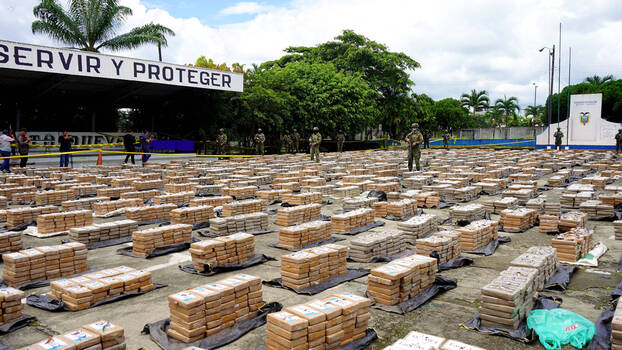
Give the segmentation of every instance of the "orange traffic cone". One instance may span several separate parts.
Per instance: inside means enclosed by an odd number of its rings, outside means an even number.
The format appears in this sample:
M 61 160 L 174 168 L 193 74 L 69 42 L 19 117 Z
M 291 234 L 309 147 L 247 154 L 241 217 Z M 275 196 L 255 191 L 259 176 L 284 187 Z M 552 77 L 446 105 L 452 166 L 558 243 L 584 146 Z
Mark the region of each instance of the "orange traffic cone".
M 102 164 L 102 153 L 103 152 L 99 151 L 98 158 L 96 164 L 96 165 L 101 166 Z

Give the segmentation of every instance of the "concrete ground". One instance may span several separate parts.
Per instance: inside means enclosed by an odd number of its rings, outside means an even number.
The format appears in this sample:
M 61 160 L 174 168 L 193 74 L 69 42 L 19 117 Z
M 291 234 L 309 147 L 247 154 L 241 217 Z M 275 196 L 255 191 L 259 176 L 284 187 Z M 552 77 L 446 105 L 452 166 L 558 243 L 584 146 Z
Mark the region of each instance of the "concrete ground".
M 500 245 L 494 255 L 488 257 L 468 255 L 474 259 L 474 265 L 441 273 L 458 281 L 458 287 L 435 298 L 418 309 L 405 315 L 398 315 L 373 309 L 370 326 L 376 329 L 380 338 L 369 349 L 381 349 L 414 330 L 458 340 L 491 350 L 514 350 L 529 348 L 543 348 L 539 343 L 527 345 L 505 338 L 488 336 L 472 331 L 461 329 L 458 325 L 472 318 L 480 302 L 480 288 L 496 277 L 500 271 L 506 269 L 510 261 L 531 246 L 549 246 L 551 237 L 539 233 L 537 227 L 521 234 L 499 233 L 512 238 L 512 243 Z M 157 345 L 147 336 L 142 336 L 140 332 L 145 324 L 168 317 L 167 295 L 181 290 L 225 278 L 235 272 L 208 277 L 192 275 L 178 269 L 178 265 L 187 263 L 191 258 L 187 251 L 147 260 L 118 255 L 114 252 L 123 245 L 89 251 L 89 268 L 97 270 L 123 265 L 152 271 L 154 282 L 168 284 L 167 288 L 157 290 L 142 296 L 78 312 L 53 313 L 26 306 L 24 312 L 38 317 L 37 323 L 0 338 L 3 343 L 16 347 L 27 345 L 51 335 L 67 331 L 93 321 L 107 319 L 125 328 L 128 349 L 158 349 Z M 580 268 L 572 278 L 568 290 L 562 293 L 549 293 L 563 298 L 562 307 L 578 313 L 593 321 L 608 307 L 610 293 L 622 278 L 615 270 L 622 248 L 622 242 L 613 241 L 613 223 L 590 221 L 596 227 L 595 240 L 603 242 L 610 250 L 601 258 L 597 269 Z M 264 301 L 277 301 L 286 306 L 292 305 L 342 292 L 365 293 L 367 277 L 339 285 L 315 296 L 302 296 L 286 290 L 263 286 Z M 221 349 L 254 349 L 265 344 L 265 325 L 247 334 L 240 339 Z M 256 251 L 276 258 L 288 252 L 266 246 L 278 240 L 278 227 L 272 224 L 275 232 L 255 237 Z M 280 277 L 280 261 L 272 261 L 248 268 L 241 272 L 266 279 Z M 28 247 L 54 244 L 58 244 L 63 237 L 39 239 L 24 235 L 24 245 Z M 323 208 L 323 214 L 328 215 L 341 208 L 340 200 Z M 436 214 L 443 218 L 449 217 L 449 210 L 426 209 L 425 212 Z M 385 220 L 386 226 L 374 230 L 396 229 L 397 222 Z M 380 264 L 348 263 L 353 267 L 372 267 Z M 544 193 L 550 196 L 559 196 L 563 190 L 556 189 Z M 47 292 L 47 288 L 26 291 L 29 294 Z M 540 178 L 540 185 L 545 184 L 548 176 Z M 348 244 L 349 236 L 340 236 L 346 238 L 341 244 Z M 116 217 L 108 220 L 118 220 L 123 217 Z M 483 196 L 478 201 L 491 197 Z

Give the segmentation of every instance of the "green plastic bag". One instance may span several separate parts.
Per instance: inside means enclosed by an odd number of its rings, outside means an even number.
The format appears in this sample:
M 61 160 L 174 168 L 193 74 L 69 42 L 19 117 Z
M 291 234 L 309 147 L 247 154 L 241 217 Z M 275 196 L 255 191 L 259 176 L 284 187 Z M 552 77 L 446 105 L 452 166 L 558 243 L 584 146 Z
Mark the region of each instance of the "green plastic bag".
M 578 349 L 582 348 L 592 339 L 595 334 L 596 328 L 594 323 L 575 313 L 561 308 L 549 310 L 538 309 L 531 311 L 527 319 L 527 327 L 534 330 L 538 336 L 542 345 L 548 350 L 560 350 L 563 345 L 569 344 Z

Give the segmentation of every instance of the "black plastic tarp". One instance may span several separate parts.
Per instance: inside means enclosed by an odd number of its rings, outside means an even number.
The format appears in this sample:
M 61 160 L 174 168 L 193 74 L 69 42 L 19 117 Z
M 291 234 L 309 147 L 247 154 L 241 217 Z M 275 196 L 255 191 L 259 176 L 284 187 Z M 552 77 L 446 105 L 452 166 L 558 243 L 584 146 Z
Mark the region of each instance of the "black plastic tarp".
M 344 238 L 334 237 L 329 238 L 331 239 L 321 241 L 313 242 L 299 248 L 293 249 L 288 248 L 279 246 L 279 244 L 277 243 L 269 243 L 268 246 L 293 252 L 305 249 L 319 246 L 323 245 L 337 242 L 346 240 Z
M 44 310 L 54 312 L 62 312 L 71 311 L 66 307 L 62 301 L 54 299 L 42 294 L 31 294 L 26 299 L 26 304 Z M 154 290 L 166 287 L 168 285 L 154 283 L 154 289 L 150 291 L 123 294 L 110 298 L 102 300 L 92 304 L 89 308 L 92 308 L 122 300 L 146 294 Z
M 520 342 L 527 343 L 533 342 L 536 339 L 534 330 L 528 330 L 526 319 L 522 320 L 517 329 L 507 329 L 481 326 L 481 318 L 478 312 L 472 319 L 459 325 L 462 329 L 473 330 L 487 335 L 500 336 L 512 339 Z M 562 302 L 562 299 L 557 297 L 539 295 L 534 309 L 544 309 L 548 310 L 552 309 L 559 308 Z
M 198 233 L 201 237 L 210 238 L 214 238 L 219 237 L 224 235 L 218 235 L 212 234 L 207 230 L 202 230 L 198 231 Z M 273 230 L 266 230 L 264 231 L 243 232 L 249 234 L 256 236 L 266 234 L 274 232 Z
M 577 268 L 576 266 L 560 265 L 557 269 L 555 274 L 545 283 L 543 290 L 548 291 L 562 292 L 566 290 L 572 276 Z
M 130 236 L 125 236 L 125 237 L 95 242 L 91 244 L 86 245 L 87 249 L 90 250 L 108 247 L 127 243 L 132 242 L 132 237 Z M 67 243 L 72 241 L 69 239 L 64 239 L 60 241 L 63 243 Z
M 466 257 L 458 257 L 460 258 L 453 259 L 446 262 L 438 265 L 438 272 L 446 271 L 447 270 L 454 269 L 466 266 L 473 264 L 473 259 Z
M 616 302 L 614 304 L 600 314 L 595 324 L 596 326 L 596 332 L 594 336 L 588 345 L 586 350 L 607 350 L 611 349 L 611 338 L 612 328 L 611 324 L 613 319 L 616 308 Z
M 363 350 L 368 348 L 378 337 L 377 333 L 374 329 L 368 328 L 366 331 L 365 337 L 359 339 L 344 346 L 337 349 L 338 350 Z M 266 346 L 261 346 L 255 350 L 266 350 Z
M 176 252 L 187 250 L 189 249 L 192 243 L 190 242 L 184 242 L 182 243 L 177 243 L 172 245 L 161 247 L 157 247 L 149 251 L 146 256 L 135 255 L 133 252 L 133 247 L 127 247 L 121 248 L 116 251 L 117 254 L 137 258 L 150 259 L 152 258 L 169 254 Z
M 413 250 L 406 250 L 402 252 L 395 255 L 389 256 L 376 256 L 372 257 L 369 261 L 360 261 L 353 259 L 349 257 L 348 256 L 347 261 L 352 262 L 371 263 L 388 262 L 401 258 L 412 255 L 417 253 Z
M 5 335 L 27 326 L 29 323 L 37 320 L 36 317 L 28 315 L 29 314 L 22 313 L 22 316 L 18 319 L 0 325 L 0 335 Z
M 276 302 L 272 302 L 265 305 L 260 308 L 260 312 L 256 317 L 238 322 L 232 327 L 224 329 L 218 333 L 193 343 L 184 343 L 168 336 L 166 332 L 170 327 L 170 320 L 169 318 L 145 325 L 142 332 L 143 335 L 147 335 L 163 349 L 168 350 L 181 350 L 188 347 L 193 346 L 208 350 L 215 349 L 231 343 L 235 341 L 254 329 L 263 326 L 266 322 L 267 314 L 280 311 L 282 309 L 282 305 Z
M 366 296 L 372 300 L 372 308 L 398 314 L 404 314 L 412 311 L 418 308 L 439 294 L 457 287 L 457 282 L 454 280 L 441 275 L 436 275 L 433 285 L 422 291 L 414 297 L 398 304 L 392 306 L 375 303 L 373 297 L 366 292 Z
M 208 264 L 204 264 L 204 271 L 199 271 L 191 264 L 186 265 L 182 266 L 180 264 L 179 269 L 185 272 L 198 275 L 205 276 L 211 276 L 219 273 L 231 271 L 240 270 L 252 266 L 256 265 L 261 264 L 268 261 L 276 261 L 276 259 L 272 257 L 267 256 L 263 254 L 256 254 L 246 261 L 242 263 L 238 264 L 225 265 L 217 266 L 212 266 Z
M 387 201 L 387 196 L 385 192 L 380 190 L 375 189 L 373 190 L 372 190 L 368 193 L 367 198 L 377 198 L 379 202 Z
M 348 232 L 335 232 L 335 234 L 344 235 L 356 235 L 370 230 L 374 228 L 384 226 L 385 224 L 384 222 L 380 221 L 375 221 L 374 223 L 364 226 L 360 227 Z
M 286 289 L 293 291 L 298 294 L 311 295 L 315 295 L 340 284 L 346 282 L 368 275 L 371 271 L 369 269 L 357 268 L 347 268 L 348 272 L 345 274 L 336 276 L 318 284 L 313 286 L 298 290 L 283 285 L 281 277 L 275 279 L 262 281 L 263 284 L 268 286 Z
M 392 215 L 388 215 L 382 218 L 393 221 L 398 221 L 402 222 L 407 221 L 413 217 L 422 215 L 424 213 L 422 209 L 418 209 L 414 215 L 411 215 L 403 218 L 399 218 Z
M 500 243 L 501 244 L 508 243 L 512 240 L 508 237 L 499 237 L 499 238 L 491 242 L 487 245 L 481 248 L 474 251 L 465 251 L 462 253 L 467 253 L 472 254 L 489 256 L 493 254 L 496 250 Z

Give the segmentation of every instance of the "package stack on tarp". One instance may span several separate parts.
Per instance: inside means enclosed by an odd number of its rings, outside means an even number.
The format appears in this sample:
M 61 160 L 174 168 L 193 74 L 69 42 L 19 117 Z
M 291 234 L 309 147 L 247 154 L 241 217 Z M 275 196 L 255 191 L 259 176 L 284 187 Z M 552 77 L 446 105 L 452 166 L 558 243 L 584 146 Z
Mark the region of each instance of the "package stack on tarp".
M 406 221 L 398 223 L 398 229 L 403 232 L 405 237 L 406 241 L 412 244 L 415 244 L 417 239 L 423 238 L 427 237 L 434 232 L 437 231 L 438 225 L 438 217 L 433 214 L 421 214 L 423 215 L 416 216 Z
M 23 348 L 24 349 L 45 349 L 49 350 L 56 349 L 90 349 L 113 350 L 121 350 L 126 348 L 124 333 L 124 329 L 107 321 L 99 321 L 97 322 L 85 325 L 75 330 L 65 333 L 59 335 L 51 336 L 46 339 Z
M 403 198 L 408 198 L 417 200 L 417 205 L 420 207 L 438 207 L 440 203 L 440 198 L 437 192 L 431 191 L 409 190 L 410 191 L 400 193 L 400 198 L 405 199 Z
M 545 198 L 543 197 L 537 197 L 539 198 L 534 198 L 529 200 L 526 204 L 526 208 L 536 210 L 539 214 L 544 212 L 544 208 Z
M 0 254 L 2 253 L 13 252 L 18 251 L 23 249 L 23 245 L 21 232 L 16 232 L 9 231 L 5 232 L 0 232 Z
M 80 243 L 73 242 L 54 246 L 45 246 L 33 248 L 11 253 L 6 253 L 2 255 L 4 266 L 2 273 L 3 278 L 6 283 L 11 286 L 18 286 L 29 282 L 47 280 L 75 274 L 83 272 L 87 270 L 87 250 L 85 245 Z
M 579 208 L 581 204 L 594 198 L 594 192 L 580 192 L 576 193 L 564 193 L 560 198 L 560 203 L 561 207 L 566 209 Z
M 150 251 L 158 247 L 164 247 L 179 243 L 189 243 L 192 238 L 192 225 L 182 224 L 175 224 L 173 225 L 167 225 L 159 227 L 136 231 L 132 233 L 133 250 L 133 254 L 139 256 L 147 256 Z
M 342 202 L 343 211 L 346 212 L 362 208 L 373 208 L 373 204 L 378 202 L 378 198 L 373 197 L 369 198 L 362 198 L 348 199 L 344 199 Z
M 517 199 L 518 199 L 519 203 L 524 204 L 530 199 L 535 197 L 536 193 L 534 190 L 527 188 L 522 188 L 518 189 L 509 189 L 502 192 L 502 196 L 503 198 L 508 197 L 513 197 Z
M 214 266 L 220 266 L 225 265 L 240 264 L 245 262 L 255 254 L 254 243 L 254 236 L 249 234 L 241 233 L 237 233 L 229 236 L 223 236 L 197 242 L 191 244 L 190 251 L 194 267 L 199 271 L 203 271 L 205 263 Z
M 347 256 L 348 248 L 345 246 L 331 244 L 318 247 L 306 249 L 281 256 L 281 276 L 283 285 L 298 290 L 313 286 L 325 281 L 333 277 L 347 273 Z
M 536 221 L 538 216 L 536 211 L 532 209 L 522 208 L 518 208 L 514 209 L 506 209 L 500 212 L 500 223 L 504 230 L 517 231 L 523 231 L 529 228 L 534 225 Z
M 420 176 L 415 176 L 407 177 L 402 180 L 402 183 L 406 188 L 411 189 L 421 190 L 423 186 L 432 184 L 434 178 L 432 176 L 422 175 Z
M 171 220 L 171 224 L 189 224 L 193 225 L 195 224 L 207 222 L 211 219 L 215 217 L 214 210 L 212 206 L 205 205 L 207 206 L 202 206 L 179 208 L 171 210 L 170 215 Z
M 411 199 L 401 199 L 403 200 L 388 202 L 386 206 L 387 215 L 390 215 L 398 219 L 404 219 L 408 217 L 411 217 L 415 215 L 417 211 L 417 200 Z
M 417 332 L 411 331 L 408 335 L 385 348 L 385 350 L 397 350 L 416 349 L 439 350 L 485 350 L 485 349 L 466 344 L 455 340 L 447 340 L 444 338 Z
M 339 233 L 348 232 L 361 227 L 374 223 L 374 210 L 367 208 L 361 208 L 342 214 L 333 215 L 331 218 L 333 225 L 333 232 Z
M 454 222 L 465 221 L 474 221 L 484 219 L 486 212 L 484 206 L 481 204 L 468 204 L 466 205 L 457 205 L 450 208 L 450 217 Z
M 94 210 L 94 205 L 97 203 L 107 201 L 111 199 L 108 197 L 91 197 L 75 200 L 71 200 L 62 202 L 61 205 L 63 211 L 87 210 Z
M 261 199 L 262 199 L 268 202 L 271 201 L 282 200 L 282 196 L 285 194 L 290 193 L 286 190 L 260 190 L 256 192 L 256 196 Z
M 251 213 L 249 214 L 244 214 L 230 217 L 214 218 L 209 220 L 210 226 L 210 233 L 218 236 L 231 234 L 239 232 L 247 232 L 247 233 L 264 231 L 268 230 L 268 219 L 269 215 L 265 213 Z
M 535 282 L 538 291 L 541 291 L 544 287 L 545 282 L 549 280 L 556 272 L 558 263 L 557 252 L 554 248 L 545 246 L 530 247 L 527 252 L 519 256 L 510 262 L 510 266 L 530 268 L 534 268 L 538 271 L 536 275 Z
M 126 199 L 137 198 L 143 201 L 144 202 L 155 197 L 156 196 L 161 194 L 162 192 L 160 190 L 154 189 L 155 190 L 134 191 L 121 193 L 120 199 Z
M 554 215 L 546 215 L 542 214 L 538 216 L 539 220 L 539 232 L 541 233 L 558 232 L 559 228 L 559 217 Z
M 97 190 L 97 197 L 101 197 L 120 198 L 122 193 L 128 192 L 132 192 L 138 190 L 137 188 L 127 186 L 129 187 L 107 187 L 101 188 Z
M 113 211 L 123 208 L 134 207 L 138 207 L 143 205 L 143 200 L 136 198 L 130 199 L 108 200 L 95 203 L 92 205 L 95 215 L 104 215 Z
M 402 231 L 382 231 L 380 232 L 368 233 L 363 235 L 359 235 L 350 241 L 349 258 L 359 262 L 369 262 L 373 257 L 386 256 L 392 256 L 400 253 L 406 249 L 406 241 Z
M 125 214 L 126 218 L 136 221 L 141 222 L 149 221 L 159 219 L 170 219 L 170 212 L 178 207 L 174 204 L 163 204 L 161 205 L 144 206 L 136 207 L 129 207 L 125 209 Z
M 4 287 L 0 289 L 0 326 L 13 321 L 19 320 L 22 316 L 22 311 L 24 307 L 24 304 L 22 304 L 22 299 L 26 297 L 25 293 L 21 290 L 10 287 Z
M 544 206 L 544 211 L 546 215 L 552 215 L 559 216 L 561 213 L 561 207 L 560 203 L 547 198 L 545 201 Z
M 279 231 L 279 247 L 290 249 L 295 249 L 303 247 L 311 243 L 330 239 L 332 232 L 332 223 L 328 221 L 314 221 L 287 227 L 282 227 Z
M 455 230 L 460 236 L 460 240 L 463 251 L 474 251 L 483 247 L 490 243 L 492 241 L 498 238 L 498 222 L 490 220 L 480 220 L 472 222 L 467 226 L 456 228 Z
M 56 190 L 54 191 L 48 191 L 36 192 L 35 198 L 36 204 L 40 206 L 45 205 L 55 205 L 60 204 L 64 201 L 76 199 L 76 193 L 72 190 Z
M 436 274 L 436 267 L 437 263 L 436 259 L 430 257 L 419 255 L 412 255 L 407 257 L 395 260 L 387 264 L 372 269 L 368 278 L 368 292 L 374 299 L 377 303 L 387 305 L 395 305 L 414 297 L 433 284 Z
M 558 235 L 552 239 L 552 247 L 556 249 L 559 261 L 570 262 L 575 262 L 585 256 L 595 246 L 592 238 L 594 230 L 582 228 L 575 228 L 567 232 Z
M 583 212 L 587 214 L 589 218 L 600 217 L 614 217 L 614 207 L 610 205 L 604 204 L 599 200 L 588 200 L 581 203 L 579 207 L 581 212 Z
M 81 210 L 77 211 L 43 214 L 39 215 L 36 220 L 37 224 L 37 232 L 40 234 L 48 234 L 50 233 L 66 231 L 74 227 L 81 227 L 93 224 L 93 218 L 91 210 Z
M 191 192 L 195 193 L 194 192 L 195 188 L 197 185 L 192 183 L 168 183 L 170 184 L 165 184 L 164 188 L 165 192 L 170 193 Z
M 276 225 L 283 226 L 290 226 L 302 223 L 316 220 L 320 219 L 321 213 L 321 204 L 313 203 L 315 204 L 310 204 L 290 207 L 282 208 L 278 208 L 276 216 Z
M 198 195 L 204 195 L 211 194 L 213 195 L 222 194 L 223 189 L 225 188 L 225 184 L 215 184 L 211 185 L 199 185 L 195 187 L 195 194 Z
M 464 186 L 466 187 L 461 187 L 453 190 L 453 199 L 454 201 L 463 202 L 470 201 L 475 199 L 478 197 L 480 190 L 478 187 L 474 186 Z
M 622 240 L 622 220 L 617 220 L 613 222 L 614 227 L 615 239 L 616 240 Z
M 594 175 L 596 176 L 591 176 L 582 178 L 580 183 L 583 184 L 590 184 L 594 186 L 594 188 L 599 189 L 604 189 L 606 185 L 612 182 L 613 182 L 613 178 L 609 177 L 600 176 Z
M 145 190 L 156 189 L 160 189 L 164 187 L 164 183 L 163 180 L 159 180 L 155 179 L 153 180 L 134 181 L 130 184 L 137 190 Z M 110 196 L 113 197 L 115 196 Z
M 166 204 L 185 205 L 189 204 L 194 197 L 195 196 L 194 192 L 180 192 L 178 193 L 163 194 L 154 197 L 154 204 L 159 205 Z
M 189 207 L 200 206 L 209 205 L 213 207 L 223 206 L 224 204 L 233 202 L 233 197 L 229 196 L 214 196 L 210 197 L 206 197 L 191 199 Z
M 432 252 L 436 252 L 438 259 L 438 263 L 441 264 L 459 257 L 462 251 L 460 239 L 460 235 L 452 231 L 442 231 L 436 233 L 429 237 L 416 240 L 416 253 L 425 256 L 431 256 Z
M 258 186 L 244 186 L 242 187 L 226 187 L 222 188 L 221 193 L 224 195 L 232 196 L 238 200 L 247 199 L 255 197 L 258 190 Z
M 134 231 L 138 230 L 138 222 L 131 220 L 121 220 L 117 221 L 100 223 L 82 227 L 71 228 L 69 231 L 69 236 L 70 240 L 88 245 L 98 242 L 121 238 L 122 237 L 129 237 Z
M 333 191 L 332 195 L 337 198 L 350 198 L 358 196 L 361 192 L 361 191 L 358 186 L 342 186 L 344 187 L 335 188 Z
M 559 229 L 563 231 L 567 231 L 574 228 L 581 228 L 586 226 L 588 218 L 587 214 L 577 211 L 572 211 L 561 214 L 559 222 Z
M 266 201 L 262 199 L 249 199 L 247 200 L 236 201 L 229 203 L 223 204 L 222 212 L 222 216 L 226 217 L 257 212 L 262 212 L 266 209 L 267 205 Z

